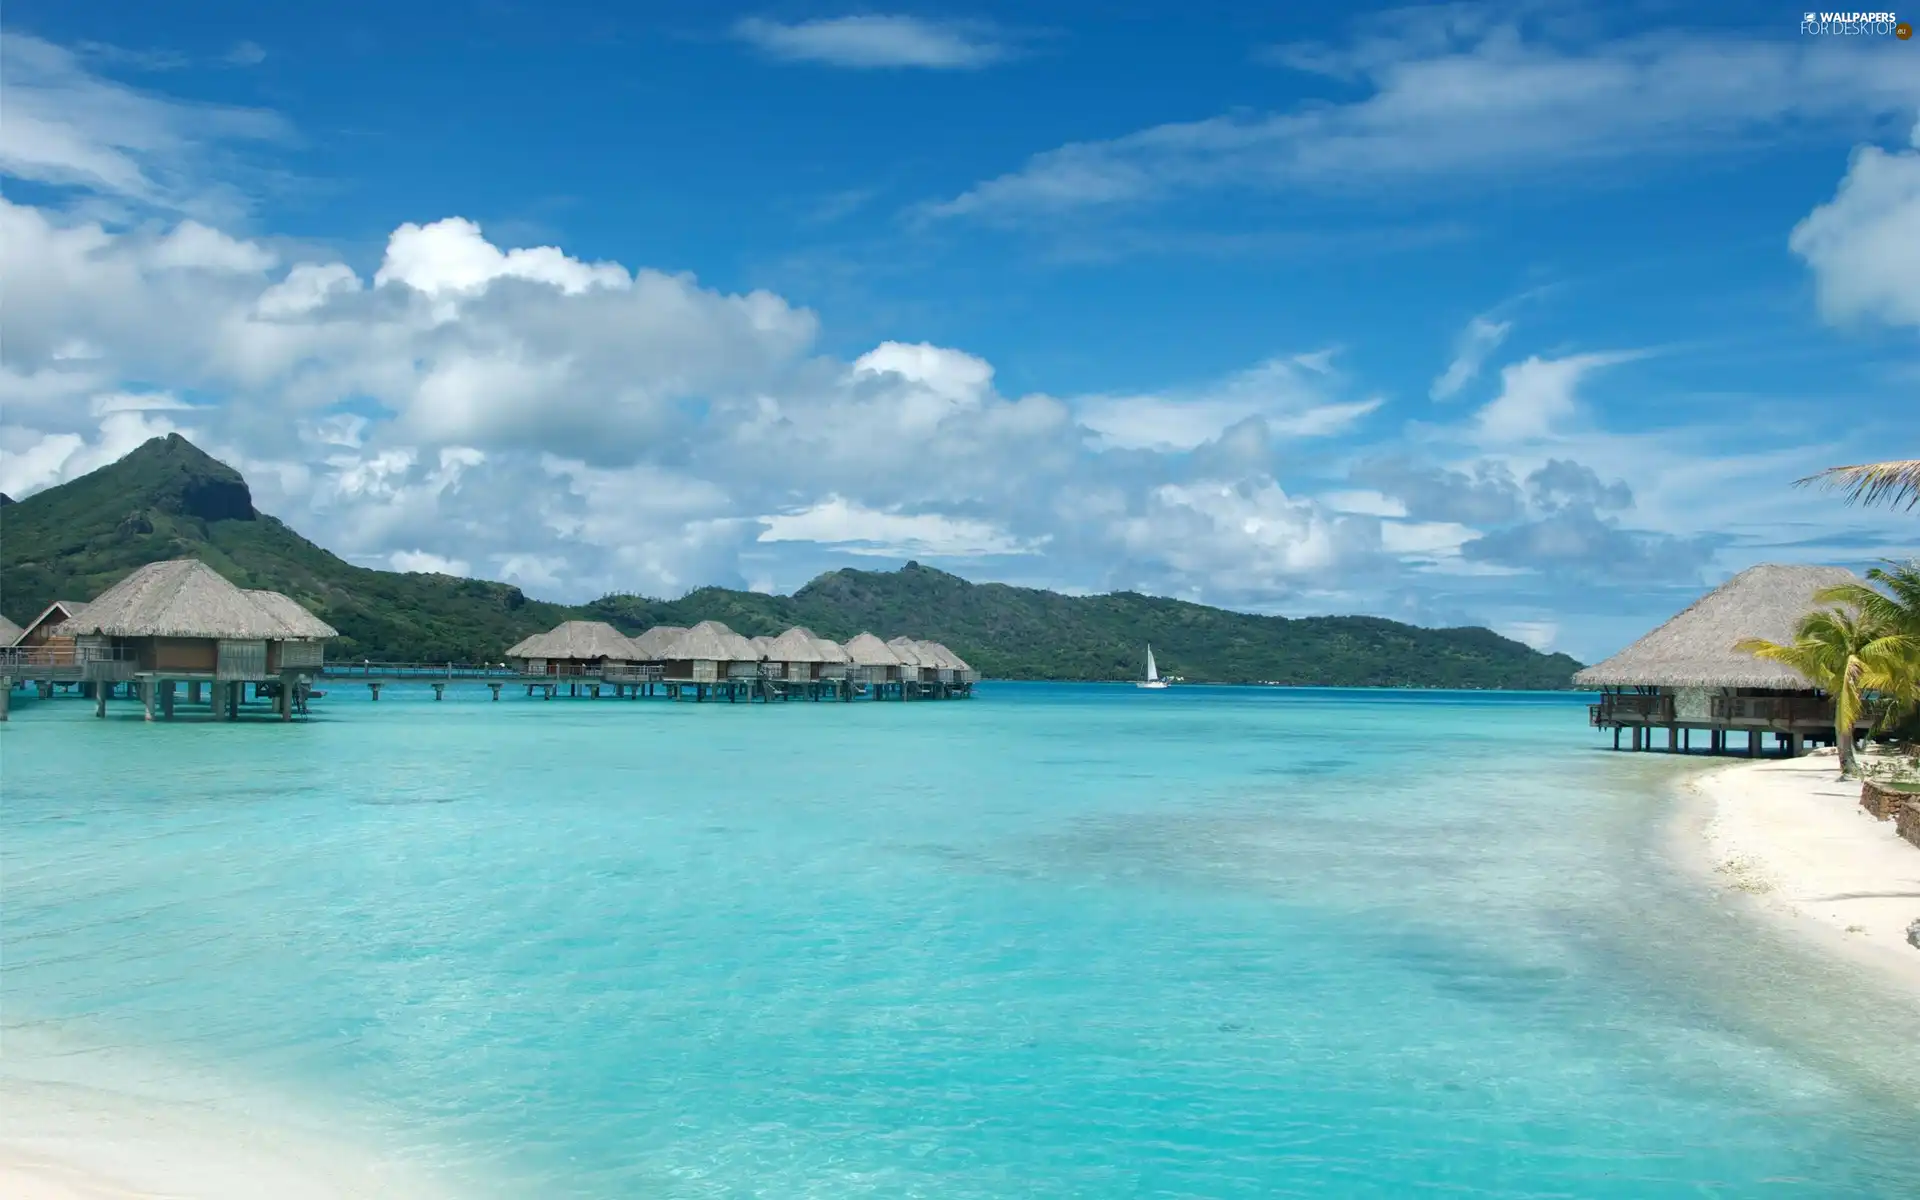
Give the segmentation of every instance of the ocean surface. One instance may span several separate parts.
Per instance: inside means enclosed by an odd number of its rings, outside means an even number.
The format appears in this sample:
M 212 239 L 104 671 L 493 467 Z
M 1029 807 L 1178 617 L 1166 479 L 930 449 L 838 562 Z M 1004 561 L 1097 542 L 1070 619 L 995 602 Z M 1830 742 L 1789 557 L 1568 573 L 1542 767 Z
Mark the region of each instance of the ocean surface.
M 293 1098 L 342 1130 L 423 1163 L 460 1194 L 492 1197 L 1387 1197 L 1429 1191 L 1484 1197 L 1911 1197 L 1920 1193 L 1920 1060 L 1910 1006 L 1758 925 L 1673 862 L 1672 785 L 1708 760 L 1603 753 L 1578 695 L 986 684 L 973 702 L 749 705 L 487 700 L 484 689 L 388 688 L 379 704 L 338 683 L 308 723 L 142 723 L 126 701 L 103 723 L 83 701 L 19 701 L 0 735 L 0 1012 L 15 1039 L 52 1039 L 82 1066 L 137 1052 L 232 1081 L 233 1097 Z

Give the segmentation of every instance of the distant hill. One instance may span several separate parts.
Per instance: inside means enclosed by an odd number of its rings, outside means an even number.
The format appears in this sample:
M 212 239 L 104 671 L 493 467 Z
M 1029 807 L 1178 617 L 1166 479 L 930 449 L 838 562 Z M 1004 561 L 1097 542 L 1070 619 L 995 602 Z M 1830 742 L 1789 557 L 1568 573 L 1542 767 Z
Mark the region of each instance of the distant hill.
M 1428 629 L 1371 617 L 1268 618 L 1131 593 L 1078 597 L 1000 584 L 978 584 L 912 562 L 895 573 L 841 570 L 822 575 L 789 597 L 705 587 L 672 602 L 619 594 L 576 607 L 533 600 L 511 585 L 432 574 L 388 572 L 353 566 L 254 508 L 246 480 L 178 435 L 151 440 L 118 462 L 0 509 L 0 612 L 24 622 L 56 597 L 88 599 L 142 564 L 177 557 L 197 557 L 242 585 L 290 593 L 343 632 L 332 657 L 419 661 L 493 660 L 518 639 L 572 617 L 598 618 L 634 633 L 654 624 L 719 619 L 745 634 L 774 634 L 796 623 L 841 640 L 863 630 L 945 641 L 991 678 L 1096 680 L 1132 678 L 1142 670 L 1143 646 L 1152 641 L 1163 671 L 1198 681 L 1276 681 L 1300 685 L 1565 688 L 1579 663 L 1565 655 L 1546 655 L 1483 628 Z

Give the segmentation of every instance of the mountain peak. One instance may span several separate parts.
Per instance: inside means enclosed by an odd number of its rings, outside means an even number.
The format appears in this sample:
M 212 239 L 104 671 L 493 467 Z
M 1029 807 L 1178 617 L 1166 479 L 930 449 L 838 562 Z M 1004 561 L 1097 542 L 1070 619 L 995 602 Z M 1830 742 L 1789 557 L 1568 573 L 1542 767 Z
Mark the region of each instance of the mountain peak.
M 237 470 L 214 458 L 177 432 L 150 439 L 120 460 L 92 474 L 100 477 L 112 472 L 114 481 L 138 507 L 211 521 L 257 519 L 248 484 Z

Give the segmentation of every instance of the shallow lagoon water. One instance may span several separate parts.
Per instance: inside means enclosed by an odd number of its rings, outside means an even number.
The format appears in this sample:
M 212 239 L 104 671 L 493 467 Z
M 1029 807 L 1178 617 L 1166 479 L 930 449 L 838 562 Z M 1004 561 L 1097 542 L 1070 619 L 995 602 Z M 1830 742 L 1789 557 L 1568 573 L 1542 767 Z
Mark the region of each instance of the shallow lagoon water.
M 1671 786 L 1704 761 L 1602 753 L 1579 696 L 1000 684 L 965 703 L 743 706 L 486 698 L 484 689 L 388 689 L 377 706 L 343 684 L 301 725 L 94 721 L 82 702 L 22 703 L 0 737 L 5 1021 L 83 1049 L 133 1046 L 304 1103 L 486 1197 L 1403 1195 L 1425 1187 L 1483 1196 L 1904 1196 L 1920 1176 L 1914 1008 L 1870 979 L 1776 939 L 1671 862 Z

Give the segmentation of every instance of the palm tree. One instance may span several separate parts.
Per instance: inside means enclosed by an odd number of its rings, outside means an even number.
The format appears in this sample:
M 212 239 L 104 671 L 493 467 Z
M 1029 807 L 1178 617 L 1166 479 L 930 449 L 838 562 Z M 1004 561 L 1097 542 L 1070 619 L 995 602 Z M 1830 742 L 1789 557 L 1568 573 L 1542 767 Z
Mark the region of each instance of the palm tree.
M 1736 643 L 1736 649 L 1791 667 L 1835 700 L 1835 731 L 1843 779 L 1856 772 L 1854 733 L 1862 718 L 1868 693 L 1909 694 L 1914 682 L 1914 643 L 1906 636 L 1858 609 L 1818 609 L 1801 619 L 1792 642 L 1784 644 L 1751 637 Z
M 1882 695 L 1889 705 L 1883 724 L 1890 724 L 1920 708 L 1920 560 L 1902 564 L 1889 561 L 1867 571 L 1867 583 L 1847 583 L 1824 589 L 1815 597 L 1817 603 L 1842 605 L 1857 611 L 1864 620 L 1875 623 L 1904 638 L 1908 646 Z
M 1871 505 L 1884 501 L 1890 507 L 1911 510 L 1920 504 L 1920 458 L 1836 467 L 1796 481 L 1796 486 L 1818 485 L 1828 489 L 1845 489 L 1848 503 Z

